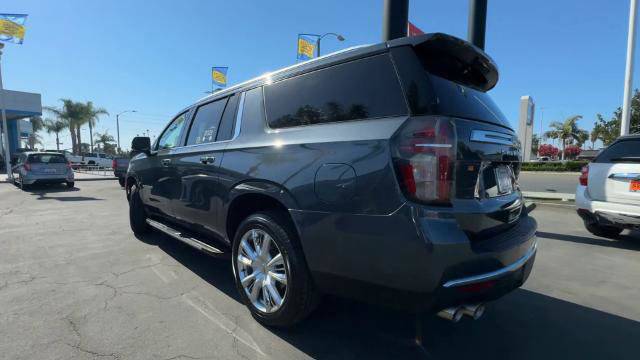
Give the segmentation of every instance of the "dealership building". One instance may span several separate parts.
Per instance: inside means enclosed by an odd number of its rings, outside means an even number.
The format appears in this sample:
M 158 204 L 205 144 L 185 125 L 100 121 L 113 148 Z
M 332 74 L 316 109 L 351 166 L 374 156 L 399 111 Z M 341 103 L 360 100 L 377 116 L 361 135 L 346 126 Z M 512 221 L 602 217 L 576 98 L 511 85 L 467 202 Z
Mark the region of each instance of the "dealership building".
M 32 131 L 31 124 L 28 120 L 29 117 L 42 115 L 41 95 L 36 93 L 32 93 L 9 90 L 4 90 L 3 93 L 8 132 L 9 146 L 11 154 L 18 148 L 23 146 Z M 4 157 L 4 146 L 2 137 L 0 137 L 0 152 Z M 0 127 L 2 126 L 0 120 Z

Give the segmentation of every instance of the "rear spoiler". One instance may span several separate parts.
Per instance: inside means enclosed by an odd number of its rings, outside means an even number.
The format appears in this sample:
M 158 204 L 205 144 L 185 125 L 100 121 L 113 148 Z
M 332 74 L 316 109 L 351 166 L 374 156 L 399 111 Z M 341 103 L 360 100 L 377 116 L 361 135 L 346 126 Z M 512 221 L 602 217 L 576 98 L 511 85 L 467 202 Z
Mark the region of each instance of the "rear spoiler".
M 420 59 L 426 71 L 432 74 L 474 89 L 485 92 L 493 88 L 497 83 L 499 75 L 497 65 L 484 51 L 468 42 L 450 35 L 439 33 L 421 35 L 401 38 L 387 42 L 387 47 L 412 46 Z

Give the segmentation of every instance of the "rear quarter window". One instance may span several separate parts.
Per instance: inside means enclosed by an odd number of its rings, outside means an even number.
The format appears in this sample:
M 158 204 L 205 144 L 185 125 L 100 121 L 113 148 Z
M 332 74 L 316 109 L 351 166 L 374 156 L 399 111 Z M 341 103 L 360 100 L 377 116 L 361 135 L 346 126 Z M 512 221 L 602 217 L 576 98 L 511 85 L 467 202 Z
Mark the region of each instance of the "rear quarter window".
M 595 158 L 593 162 L 598 163 L 625 162 L 640 162 L 640 139 L 630 139 L 626 140 L 623 140 L 616 142 L 604 150 Z
M 280 128 L 373 118 L 406 115 L 408 112 L 396 74 L 388 54 L 381 54 L 315 71 L 278 82 L 264 87 L 265 99 L 268 125 L 272 128 Z

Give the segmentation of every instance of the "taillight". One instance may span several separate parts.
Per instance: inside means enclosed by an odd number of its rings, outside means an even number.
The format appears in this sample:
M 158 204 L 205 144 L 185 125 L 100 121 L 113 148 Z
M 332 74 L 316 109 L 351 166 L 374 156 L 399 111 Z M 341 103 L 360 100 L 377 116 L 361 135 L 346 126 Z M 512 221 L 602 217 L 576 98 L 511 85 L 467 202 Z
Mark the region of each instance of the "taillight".
M 408 120 L 395 137 L 393 153 L 395 167 L 400 185 L 405 195 L 414 200 L 430 204 L 449 205 L 451 200 L 454 189 L 454 167 L 456 156 L 456 136 L 455 127 L 449 118 L 441 117 L 422 117 Z
M 112 169 L 115 169 L 117 164 L 116 160 L 114 158 L 112 161 Z
M 23 166 L 26 172 L 27 171 L 31 171 L 31 164 L 27 162 L 25 162 Z
M 581 170 L 581 174 L 579 178 L 579 181 L 580 185 L 585 186 L 589 185 L 588 184 L 588 179 L 589 169 L 588 165 L 584 165 Z

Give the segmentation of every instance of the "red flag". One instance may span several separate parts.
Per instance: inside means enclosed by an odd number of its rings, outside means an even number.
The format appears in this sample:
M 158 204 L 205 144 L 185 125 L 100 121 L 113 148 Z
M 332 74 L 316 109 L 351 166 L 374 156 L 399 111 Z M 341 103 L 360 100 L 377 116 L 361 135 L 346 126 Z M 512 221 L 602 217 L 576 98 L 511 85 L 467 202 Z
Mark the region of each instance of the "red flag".
M 412 36 L 421 35 L 425 33 L 411 22 L 408 22 L 407 28 L 407 32 L 408 36 Z

